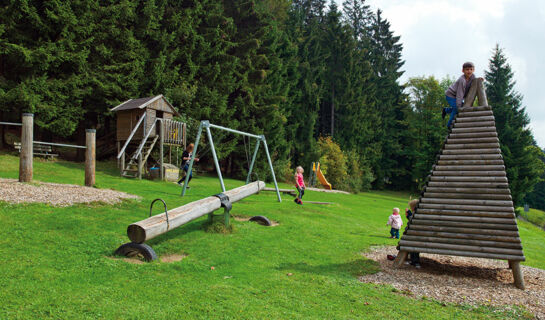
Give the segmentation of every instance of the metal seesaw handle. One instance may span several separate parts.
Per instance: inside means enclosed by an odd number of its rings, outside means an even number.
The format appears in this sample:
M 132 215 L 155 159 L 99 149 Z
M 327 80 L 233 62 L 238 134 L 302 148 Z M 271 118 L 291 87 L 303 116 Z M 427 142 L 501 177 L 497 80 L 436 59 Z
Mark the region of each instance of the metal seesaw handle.
M 150 205 L 150 213 L 149 215 L 151 218 L 152 214 L 152 210 L 153 206 L 156 201 L 160 201 L 162 202 L 164 206 L 167 223 L 167 229 L 168 231 L 170 227 L 169 223 L 169 219 L 166 202 L 162 199 L 161 198 L 157 198 L 152 201 Z

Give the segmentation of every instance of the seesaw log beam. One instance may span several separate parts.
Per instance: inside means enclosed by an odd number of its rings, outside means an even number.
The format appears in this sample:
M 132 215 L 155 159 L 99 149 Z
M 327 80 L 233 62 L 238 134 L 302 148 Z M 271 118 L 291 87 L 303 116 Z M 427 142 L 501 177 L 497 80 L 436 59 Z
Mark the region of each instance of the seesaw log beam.
M 200 200 L 189 203 L 185 205 L 168 211 L 169 225 L 167 225 L 167 219 L 165 213 L 159 214 L 138 222 L 129 225 L 127 231 L 128 236 L 131 241 L 137 243 L 142 243 L 165 233 L 184 224 L 221 208 L 221 202 L 219 197 L 211 196 Z M 258 181 L 224 192 L 224 194 L 228 196 L 231 203 L 238 201 L 254 194 L 265 188 L 265 183 L 262 181 Z

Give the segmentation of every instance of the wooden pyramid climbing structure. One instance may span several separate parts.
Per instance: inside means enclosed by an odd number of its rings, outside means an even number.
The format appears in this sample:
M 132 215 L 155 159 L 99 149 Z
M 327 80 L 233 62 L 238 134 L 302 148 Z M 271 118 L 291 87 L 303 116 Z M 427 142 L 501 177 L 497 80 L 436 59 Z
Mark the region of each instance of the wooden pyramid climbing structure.
M 512 200 L 500 147 L 492 108 L 488 106 L 481 81 L 475 80 L 464 106 L 459 112 L 433 168 L 412 219 L 408 224 L 401 238 L 398 248 L 400 252 L 395 262 L 396 267 L 400 266 L 410 252 L 439 254 L 507 260 L 514 276 L 515 284 L 518 288 L 524 289 L 524 282 L 519 262 L 525 260 L 520 239 Z M 477 92 L 479 96 L 479 107 L 471 107 Z

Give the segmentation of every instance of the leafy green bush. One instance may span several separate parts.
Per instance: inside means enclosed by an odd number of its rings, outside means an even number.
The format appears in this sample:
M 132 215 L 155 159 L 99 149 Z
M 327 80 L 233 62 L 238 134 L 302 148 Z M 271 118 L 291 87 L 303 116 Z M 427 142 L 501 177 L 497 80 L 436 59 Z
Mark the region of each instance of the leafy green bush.
M 323 173 L 334 188 L 338 188 L 346 178 L 348 173 L 347 168 L 346 158 L 338 144 L 333 141 L 331 137 L 320 137 L 318 141 L 318 147 L 320 154 L 320 167 Z
M 370 190 L 369 189 L 374 178 L 370 168 L 362 158 L 354 151 L 343 152 L 338 144 L 329 137 L 321 137 L 318 141 L 318 146 L 320 153 L 320 160 L 321 170 L 335 189 L 340 189 L 350 191 L 356 193 L 362 191 Z
M 339 187 L 339 189 L 350 191 L 354 193 L 357 193 L 361 191 L 367 191 L 371 188 L 371 184 L 375 178 L 371 170 L 370 166 L 366 165 L 366 161 L 360 158 L 356 152 L 351 150 L 344 153 L 347 161 L 347 168 L 348 174 Z

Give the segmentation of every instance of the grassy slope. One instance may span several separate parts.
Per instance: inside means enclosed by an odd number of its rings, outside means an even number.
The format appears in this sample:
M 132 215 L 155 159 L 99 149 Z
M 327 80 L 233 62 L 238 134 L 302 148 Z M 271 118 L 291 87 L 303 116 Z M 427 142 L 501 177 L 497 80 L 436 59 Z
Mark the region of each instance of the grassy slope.
M 274 193 L 263 193 L 236 203 L 232 212 L 238 215 L 264 215 L 280 222 L 280 226 L 268 228 L 251 223 L 234 221 L 236 232 L 230 235 L 204 233 L 202 227 L 205 217 L 150 241 L 157 254 L 184 253 L 189 256 L 180 262 L 136 265 L 108 258 L 117 247 L 128 240 L 126 236 L 126 225 L 147 217 L 149 202 L 158 196 L 165 199 L 170 208 L 217 193 L 220 187 L 216 178 L 199 177 L 193 180 L 189 196 L 179 197 L 180 188 L 172 183 L 121 179 L 111 164 L 99 163 L 97 169 L 97 185 L 101 188 L 112 188 L 143 196 L 143 201 L 127 201 L 118 205 L 81 205 L 65 208 L 55 208 L 43 204 L 21 205 L 0 204 L 0 252 L 2 259 L 0 271 L 0 318 L 225 318 L 281 318 L 285 319 L 318 318 L 354 319 L 359 318 L 425 318 L 442 319 L 463 318 L 472 319 L 507 318 L 515 316 L 488 307 L 472 308 L 465 306 L 445 305 L 424 299 L 417 300 L 393 292 L 391 287 L 360 283 L 355 276 L 378 271 L 375 262 L 362 258 L 361 253 L 373 245 L 395 244 L 393 240 L 387 238 L 388 232 L 385 222 L 392 207 L 405 208 L 407 198 L 404 194 L 375 192 L 357 195 L 345 195 L 308 192 L 304 199 L 336 202 L 330 206 L 305 205 L 296 206 L 287 195 L 282 203 L 276 202 Z M 36 162 L 34 179 L 41 181 L 83 184 L 83 165 L 65 162 Z M 540 248 L 545 239 L 545 233 L 524 222 L 520 227 L 528 265 L 545 268 L 545 256 Z M 0 177 L 17 179 L 18 161 L 16 157 L 0 154 Z M 243 184 L 239 181 L 226 180 L 227 189 Z
M 545 228 L 545 212 L 537 209 L 530 208 L 528 212 L 524 212 L 523 208 L 519 208 L 520 211 L 522 216 L 527 220 L 537 226 L 542 226 L 540 227 Z

